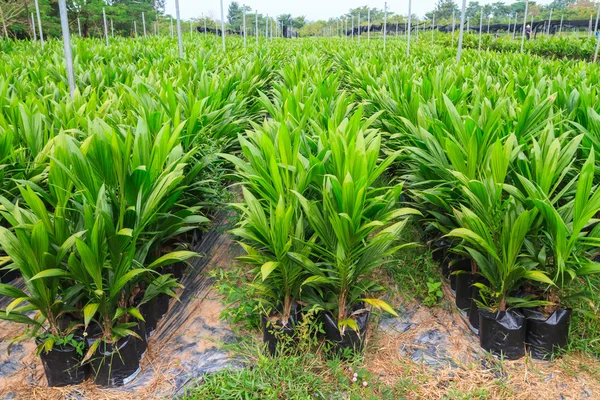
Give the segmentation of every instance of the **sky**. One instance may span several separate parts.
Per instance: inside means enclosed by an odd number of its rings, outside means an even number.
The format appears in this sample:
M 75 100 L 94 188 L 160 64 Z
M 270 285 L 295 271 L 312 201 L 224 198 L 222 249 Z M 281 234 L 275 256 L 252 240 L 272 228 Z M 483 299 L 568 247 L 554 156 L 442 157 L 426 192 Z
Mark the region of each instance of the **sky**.
M 288 13 L 295 17 L 303 14 L 308 21 L 323 20 L 340 16 L 352 8 L 367 6 L 383 9 L 384 1 L 346 0 L 238 0 L 238 4 L 245 4 L 260 13 L 275 16 Z M 200 18 L 203 14 L 220 21 L 220 0 L 179 0 L 181 19 Z M 417 0 L 412 2 L 412 13 L 421 16 L 435 7 L 437 0 Z M 388 9 L 396 13 L 408 15 L 408 0 L 396 0 L 388 2 Z M 166 13 L 175 16 L 175 0 L 166 0 Z M 223 0 L 224 15 L 227 16 L 227 9 L 232 0 Z M 488 4 L 499 0 L 479 0 L 480 4 Z M 548 4 L 552 0 L 537 0 L 536 4 Z M 507 4 L 514 3 L 510 0 L 500 0 Z

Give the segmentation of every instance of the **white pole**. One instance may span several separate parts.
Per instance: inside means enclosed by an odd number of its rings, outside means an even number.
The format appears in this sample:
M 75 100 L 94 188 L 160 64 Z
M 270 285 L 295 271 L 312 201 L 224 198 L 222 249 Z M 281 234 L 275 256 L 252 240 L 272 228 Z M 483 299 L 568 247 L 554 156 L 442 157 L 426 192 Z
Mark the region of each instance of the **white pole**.
M 599 3 L 597 15 L 595 23 L 594 34 L 598 31 L 598 26 L 600 14 L 600 5 Z
M 134 22 L 134 36 L 137 37 L 137 25 L 135 19 Z
M 524 20 L 523 24 L 521 46 L 520 50 L 522 53 L 524 48 L 525 34 L 525 30 L 527 21 L 528 3 L 529 0 L 526 0 L 526 5 L 524 15 Z
M 595 63 L 597 62 L 598 54 L 600 46 L 600 35 L 598 35 L 597 42 L 594 55 L 593 62 Z
M 203 17 L 204 21 L 204 36 L 208 35 L 207 34 L 207 22 L 206 17 Z
M 243 17 L 243 21 L 244 39 L 244 47 L 246 47 L 247 43 L 247 39 L 246 22 L 246 14 L 245 7 L 244 5 Z
M 145 15 L 142 11 L 142 17 L 143 27 L 144 37 L 148 36 L 147 35 L 146 30 Z
M 435 22 L 435 14 L 434 12 L 432 19 L 432 43 L 434 43 L 434 38 Z
M 103 7 L 103 18 L 105 34 L 106 43 L 107 47 L 109 44 L 108 33 L 107 26 L 107 22 L 106 17 L 105 10 Z
M 480 25 L 479 30 L 480 28 L 479 37 L 479 46 L 478 50 L 480 51 L 481 50 L 482 36 L 483 18 L 483 14 L 481 10 L 480 13 Z
M 354 37 L 354 15 L 352 15 L 351 20 L 352 25 L 351 38 L 353 41 Z
M 370 43 L 370 8 L 369 6 L 368 13 L 368 43 Z
M 455 11 L 453 11 L 452 16 L 452 48 L 454 43 L 455 23 Z
M 79 37 L 81 37 L 81 28 L 80 19 L 78 16 L 77 21 L 78 25 L 78 29 Z
M 593 15 L 590 15 L 589 30 L 589 37 L 593 36 L 592 35 L 592 23 Z
M 461 62 L 460 61 L 462 50 L 463 38 L 464 32 L 465 18 L 466 0 L 463 0 L 462 5 L 459 33 L 458 46 L 457 59 L 457 63 Z
M 361 28 L 360 13 L 358 13 L 358 42 L 360 45 L 361 33 Z
M 65 0 L 59 0 L 59 11 L 60 15 L 62 32 L 63 36 L 63 42 L 64 46 L 66 67 L 69 86 L 70 94 L 72 98 L 74 97 L 75 87 L 74 71 L 73 66 L 70 38 L 69 25 L 68 21 L 66 4 Z
M 33 31 L 33 35 L 34 41 L 37 41 L 37 35 L 36 31 L 35 22 L 34 14 L 32 12 L 31 14 L 31 18 Z
M 467 16 L 467 23 L 466 28 L 468 34 L 470 29 L 469 19 Z
M 385 2 L 384 5 L 384 30 L 383 34 L 384 40 L 384 52 L 386 48 L 386 40 L 387 22 L 387 2 Z
M 564 12 L 561 16 L 561 20 L 559 30 L 559 36 L 562 32 L 562 28 L 563 24 Z
M 221 14 L 221 18 L 222 38 L 222 43 L 223 51 L 226 51 L 225 32 L 224 9 L 223 11 L 223 0 L 220 1 Z
M 406 55 L 409 56 L 410 54 L 411 34 L 412 11 L 412 0 L 409 0 L 408 9 L 408 25 L 407 40 Z
M 518 15 L 519 14 L 515 13 L 515 20 L 513 30 L 513 41 L 516 37 L 516 30 Z
M 42 25 L 41 20 L 39 7 L 38 0 L 35 0 L 35 4 L 38 22 L 39 33 L 42 49 L 44 49 L 44 39 Z
M 256 27 L 255 31 L 256 37 L 256 43 L 257 45 L 259 44 L 259 40 L 258 19 L 258 15 L 256 10 L 255 15 Z
M 551 9 L 548 23 L 548 27 L 547 34 L 550 35 L 550 31 L 551 23 L 552 19 L 553 9 Z M 596 27 L 597 25 L 598 19 L 597 21 L 596 19 Z M 600 11 L 600 5 L 599 7 L 599 13 Z
M 177 23 L 177 29 L 178 41 L 180 59 L 184 57 L 182 41 L 181 24 L 180 13 L 179 0 L 175 0 L 176 15 Z
M 171 16 L 170 21 L 170 30 L 171 36 L 173 39 L 174 35 L 173 19 Z

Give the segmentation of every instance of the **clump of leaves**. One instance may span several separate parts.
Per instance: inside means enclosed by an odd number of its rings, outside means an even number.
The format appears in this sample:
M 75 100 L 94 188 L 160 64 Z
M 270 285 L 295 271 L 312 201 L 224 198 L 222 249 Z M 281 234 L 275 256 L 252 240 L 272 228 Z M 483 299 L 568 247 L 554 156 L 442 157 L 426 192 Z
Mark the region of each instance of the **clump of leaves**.
M 442 283 L 441 281 L 435 281 L 431 278 L 429 278 L 427 283 L 428 292 L 422 303 L 428 307 L 433 307 L 438 304 L 443 296 L 441 289 Z
M 227 321 L 237 329 L 255 329 L 260 327 L 261 305 L 256 292 L 257 288 L 247 283 L 251 281 L 246 275 L 243 269 L 238 266 L 231 270 L 224 270 L 221 268 L 211 272 L 212 278 L 216 280 L 216 288 L 219 294 L 224 297 L 225 308 L 221 313 L 220 318 Z
M 65 336 L 57 336 L 50 333 L 46 333 L 37 337 L 42 341 L 42 345 L 38 346 L 36 355 L 41 354 L 44 350 L 47 354 L 54 346 L 63 347 L 73 347 L 79 356 L 84 356 L 85 345 L 85 341 L 80 339 L 78 341 L 75 337 L 73 333 L 69 334 Z

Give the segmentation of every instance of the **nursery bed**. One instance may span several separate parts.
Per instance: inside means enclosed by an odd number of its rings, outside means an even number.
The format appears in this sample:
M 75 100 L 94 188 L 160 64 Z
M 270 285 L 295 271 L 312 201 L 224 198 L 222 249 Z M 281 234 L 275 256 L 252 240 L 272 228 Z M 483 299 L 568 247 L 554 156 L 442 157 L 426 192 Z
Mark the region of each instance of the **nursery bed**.
M 238 248 L 226 232 L 228 228 L 227 214 L 221 213 L 214 218 L 212 228 L 193 249 L 204 256 L 193 261 L 193 269 L 184 276 L 182 283 L 185 287 L 180 294 L 180 302 L 171 301 L 169 312 L 159 323 L 157 330 L 150 339 L 148 351 L 142 361 L 142 371 L 130 384 L 118 389 L 101 389 L 89 381 L 81 385 L 61 388 L 48 388 L 40 358 L 35 356 L 35 344 L 29 340 L 14 345 L 9 356 L 6 350 L 12 338 L 22 333 L 24 327 L 5 321 L 0 321 L 0 399 L 42 399 L 83 398 L 146 399 L 170 397 L 182 391 L 184 387 L 205 374 L 227 368 L 239 368 L 241 363 L 219 348 L 219 343 L 235 340 L 227 325 L 218 319 L 223 306 L 217 297 L 209 271 L 215 267 L 228 267 L 237 255 Z

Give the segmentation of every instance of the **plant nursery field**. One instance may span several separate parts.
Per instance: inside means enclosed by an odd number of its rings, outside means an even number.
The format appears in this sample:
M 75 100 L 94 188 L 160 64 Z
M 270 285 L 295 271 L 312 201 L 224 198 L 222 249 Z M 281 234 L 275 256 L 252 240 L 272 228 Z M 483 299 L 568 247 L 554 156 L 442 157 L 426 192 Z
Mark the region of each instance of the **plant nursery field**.
M 235 399 L 563 399 L 600 398 L 600 323 L 598 319 L 600 261 L 600 67 L 589 62 L 595 39 L 550 38 L 527 44 L 523 54 L 508 38 L 494 39 L 468 35 L 460 64 L 449 36 L 420 34 L 407 55 L 405 38 L 356 40 L 333 38 L 259 41 L 228 38 L 225 52 L 219 38 L 195 33 L 184 37 L 185 56 L 180 59 L 176 39 L 167 37 L 93 39 L 73 39 L 76 92 L 70 97 L 61 41 L 49 40 L 45 47 L 24 41 L 0 41 L 0 399 L 128 398 Z

